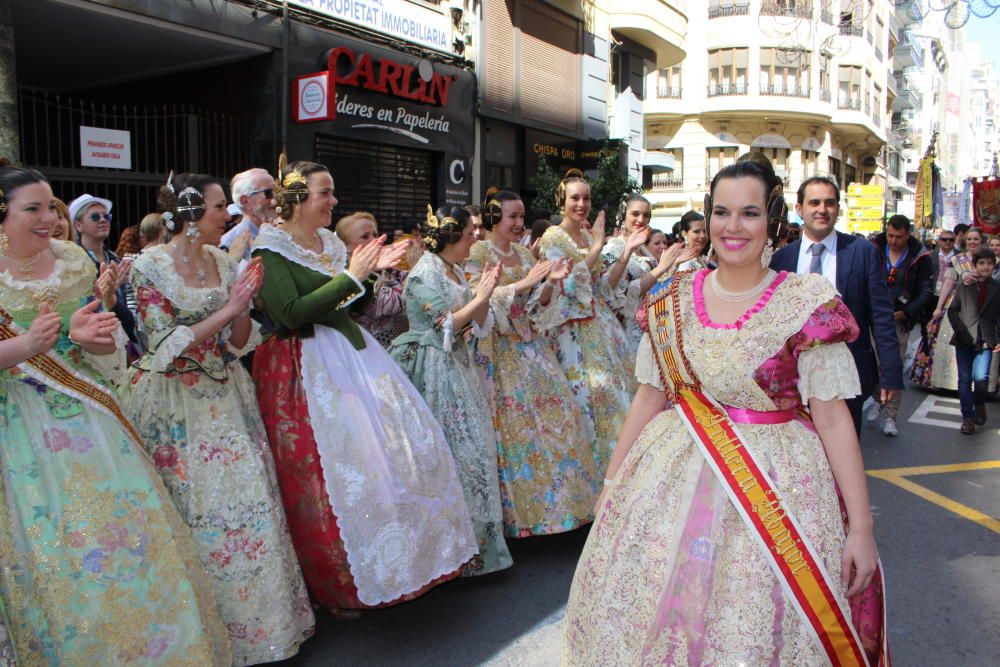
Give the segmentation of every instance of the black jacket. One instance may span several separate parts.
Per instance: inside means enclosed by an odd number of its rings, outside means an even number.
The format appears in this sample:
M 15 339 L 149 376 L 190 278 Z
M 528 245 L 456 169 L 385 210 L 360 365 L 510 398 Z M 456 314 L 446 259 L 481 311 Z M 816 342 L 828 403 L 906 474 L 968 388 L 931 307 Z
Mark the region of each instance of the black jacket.
M 881 254 L 881 264 L 889 293 L 896 311 L 902 310 L 906 316 L 906 323 L 911 327 L 926 320 L 927 312 L 935 307 L 934 289 L 936 278 L 933 269 L 929 251 L 918 239 L 911 237 L 908 241 L 908 253 L 899 266 L 897 275 L 893 283 L 889 283 L 889 272 L 886 267 L 886 236 L 883 232 L 874 241 Z

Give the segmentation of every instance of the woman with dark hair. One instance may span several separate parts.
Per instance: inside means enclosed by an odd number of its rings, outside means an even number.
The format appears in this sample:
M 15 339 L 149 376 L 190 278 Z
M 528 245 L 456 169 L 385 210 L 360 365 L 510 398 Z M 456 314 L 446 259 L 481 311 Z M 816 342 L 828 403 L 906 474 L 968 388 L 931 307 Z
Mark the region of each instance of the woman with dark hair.
M 609 291 L 608 300 L 624 327 L 628 338 L 630 358 L 634 359 L 642 333 L 635 317 L 643 297 L 652 286 L 665 275 L 671 275 L 678 265 L 695 254 L 691 250 L 682 258 L 680 246 L 654 258 L 645 245 L 650 234 L 651 206 L 648 200 L 640 194 L 634 193 L 623 199 L 619 210 L 617 226 L 623 233 L 608 240 L 602 251 L 602 259 L 608 267 L 604 280 Z
M 414 598 L 453 577 L 476 552 L 475 538 L 447 441 L 425 401 L 378 341 L 351 319 L 350 312 L 363 309 L 372 297 L 372 273 L 393 267 L 407 250 L 407 243 L 386 247 L 382 235 L 356 247 L 348 260 L 345 244 L 328 228 L 336 201 L 332 176 L 324 165 L 301 161 L 280 169 L 276 185 L 279 226 L 264 226 L 254 243 L 253 256 L 263 262 L 266 274 L 261 296 L 275 333 L 256 350 L 254 373 L 261 409 L 274 455 L 292 536 L 313 601 L 338 616 L 357 616 L 357 609 L 386 606 Z
M 682 241 L 685 249 L 685 259 L 677 266 L 676 271 L 685 271 L 704 268 L 708 266 L 706 255 L 709 242 L 707 227 L 704 214 L 691 210 L 682 215 L 681 219 L 673 226 L 673 234 Z
M 573 665 L 882 664 L 887 652 L 877 552 L 860 449 L 845 400 L 861 390 L 848 343 L 859 335 L 857 324 L 831 284 L 820 275 L 776 273 L 767 267 L 787 220 L 782 187 L 773 172 L 751 161 L 724 167 L 712 181 L 707 210 L 719 268 L 686 273 L 657 285 L 647 297 L 649 332 L 641 344 L 636 367 L 640 385 L 618 443 L 593 526 L 579 562 L 566 613 L 565 663 Z
M 473 288 L 478 288 L 487 266 L 500 266 L 499 282 L 489 301 L 495 323 L 491 333 L 478 341 L 477 356 L 485 361 L 492 384 L 497 426 L 500 486 L 506 536 L 518 537 L 565 532 L 590 522 L 603 471 L 597 471 L 588 428 L 548 339 L 533 330 L 530 314 L 543 290 L 551 293 L 557 283 L 568 275 L 568 262 L 536 261 L 529 250 L 515 241 L 524 228 L 524 204 L 517 193 L 490 189 L 481 208 L 483 225 L 489 239 L 474 244 L 465 267 Z
M 199 174 L 179 174 L 161 188 L 158 204 L 165 218 L 170 240 L 138 255 L 132 270 L 132 282 L 150 349 L 133 365 L 125 399 L 126 411 L 132 416 L 150 455 L 196 541 L 198 553 L 212 581 L 217 602 L 228 629 L 236 666 L 276 661 L 291 657 L 313 632 L 314 619 L 291 541 L 253 383 L 238 359 L 260 343 L 259 327 L 249 318 L 249 308 L 264 279 L 259 259 L 239 274 L 236 262 L 217 246 L 228 216 L 222 186 L 212 177 Z
M 571 263 L 571 273 L 550 290 L 541 294 L 538 309 L 533 316 L 536 328 L 548 334 L 578 403 L 596 440 L 594 445 L 598 474 L 603 475 L 626 414 L 631 396 L 634 391 L 633 360 L 625 332 L 608 303 L 605 290 L 601 290 L 602 268 L 600 255 L 604 245 L 604 212 L 599 213 L 591 234 L 583 228 L 591 209 L 591 188 L 579 170 L 571 170 L 561 182 L 556 194 L 557 203 L 562 213 L 561 223 L 546 230 L 539 245 L 541 257 L 554 261 L 565 258 Z
M 103 665 L 121 664 L 168 665 L 187 664 L 229 666 L 232 662 L 226 633 L 188 530 L 146 456 L 138 433 L 123 411 L 105 373 L 122 371 L 125 336 L 114 313 L 96 311 L 101 302 L 93 299 L 97 272 L 85 251 L 74 243 L 49 238 L 58 212 L 48 180 L 35 170 L 0 166 L 0 457 L 0 613 L 18 664 Z M 118 280 L 107 266 L 99 289 L 113 292 Z
M 461 263 L 465 261 L 475 240 L 470 213 L 462 207 L 442 207 L 435 213 L 428 204 L 426 220 L 421 230 L 427 250 L 409 273 L 404 291 L 410 330 L 392 341 L 389 351 L 420 391 L 440 423 L 455 460 L 478 545 L 478 554 L 463 572 L 463 576 L 473 576 L 505 569 L 513 562 L 505 541 L 498 474 L 497 448 L 493 406 L 473 359 L 469 337 L 483 338 L 491 332 L 495 322 L 489 303 L 499 276 L 500 266 L 483 266 L 478 288 L 472 292 Z

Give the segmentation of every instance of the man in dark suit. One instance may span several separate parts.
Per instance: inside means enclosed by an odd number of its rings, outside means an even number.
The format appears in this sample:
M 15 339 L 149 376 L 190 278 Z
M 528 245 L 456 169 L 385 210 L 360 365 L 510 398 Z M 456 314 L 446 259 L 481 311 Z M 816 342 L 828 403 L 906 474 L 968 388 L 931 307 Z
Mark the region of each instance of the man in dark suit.
M 897 397 L 903 388 L 902 361 L 900 356 L 893 309 L 889 296 L 878 250 L 872 243 L 852 235 L 836 232 L 834 228 L 839 212 L 840 191 L 835 181 L 826 177 L 812 177 L 804 180 L 797 192 L 796 211 L 803 220 L 802 238 L 774 253 L 770 268 L 797 273 L 820 273 L 834 284 L 859 325 L 860 334 L 857 340 L 849 345 L 857 367 L 863 394 L 847 401 L 859 438 L 861 431 L 862 405 L 877 385 L 880 389 L 879 401 L 884 404 Z

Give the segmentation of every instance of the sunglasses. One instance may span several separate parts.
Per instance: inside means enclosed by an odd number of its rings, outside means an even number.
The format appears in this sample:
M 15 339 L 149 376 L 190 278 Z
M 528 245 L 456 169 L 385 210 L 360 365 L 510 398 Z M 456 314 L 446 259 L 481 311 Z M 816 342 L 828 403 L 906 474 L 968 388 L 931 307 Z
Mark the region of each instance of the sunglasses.
M 88 217 L 91 222 L 98 222 L 102 219 L 108 222 L 112 222 L 112 214 L 108 213 L 101 214 L 94 212 L 96 213 L 91 213 Z
M 252 191 L 247 194 L 250 196 L 261 193 L 265 194 L 267 199 L 273 199 L 274 195 L 273 188 L 268 188 L 264 189 Z
M 940 242 L 953 242 L 956 240 L 955 237 L 941 237 L 937 240 Z

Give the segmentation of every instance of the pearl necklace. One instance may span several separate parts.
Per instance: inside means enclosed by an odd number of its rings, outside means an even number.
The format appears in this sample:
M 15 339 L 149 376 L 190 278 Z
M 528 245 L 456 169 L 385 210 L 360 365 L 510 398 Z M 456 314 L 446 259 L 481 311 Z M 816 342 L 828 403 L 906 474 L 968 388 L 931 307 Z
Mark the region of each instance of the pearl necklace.
M 718 270 L 715 270 L 710 273 L 708 278 L 711 286 L 716 295 L 722 300 L 731 303 L 738 303 L 757 297 L 764 292 L 771 283 L 775 275 L 774 271 L 769 269 L 762 280 L 747 290 L 739 292 L 735 292 L 724 289 L 719 285 L 717 277 Z

